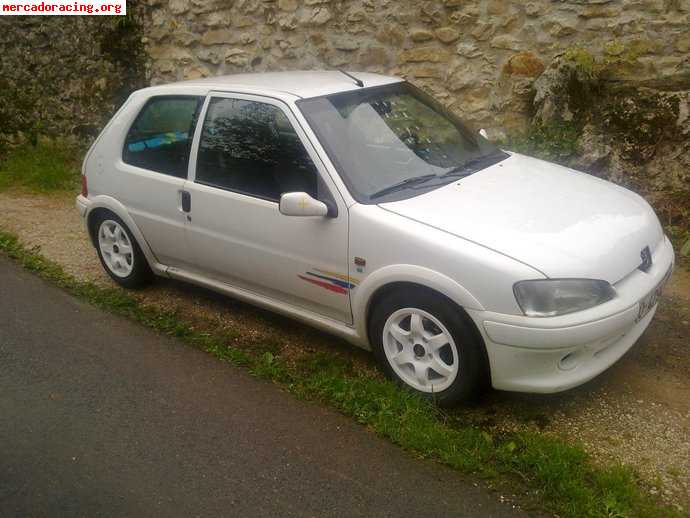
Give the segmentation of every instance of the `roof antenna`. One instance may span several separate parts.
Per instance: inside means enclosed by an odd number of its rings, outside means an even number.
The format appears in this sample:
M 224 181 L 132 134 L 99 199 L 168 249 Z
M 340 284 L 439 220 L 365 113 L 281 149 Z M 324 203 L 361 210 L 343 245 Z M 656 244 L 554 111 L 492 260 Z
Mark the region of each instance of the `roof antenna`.
M 351 74 L 343 70 L 339 69 L 339 73 L 340 72 L 353 80 L 358 87 L 364 87 L 364 82 L 359 79 Z

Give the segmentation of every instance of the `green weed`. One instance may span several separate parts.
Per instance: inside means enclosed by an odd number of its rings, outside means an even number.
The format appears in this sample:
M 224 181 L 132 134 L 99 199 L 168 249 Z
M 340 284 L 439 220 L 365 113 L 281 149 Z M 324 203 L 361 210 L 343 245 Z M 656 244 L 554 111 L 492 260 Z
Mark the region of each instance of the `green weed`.
M 0 190 L 16 187 L 36 192 L 75 190 L 78 186 L 79 176 L 78 166 L 74 159 L 76 153 L 70 145 L 63 142 L 46 142 L 34 145 L 30 144 L 25 144 L 10 151 L 6 159 L 0 163 Z

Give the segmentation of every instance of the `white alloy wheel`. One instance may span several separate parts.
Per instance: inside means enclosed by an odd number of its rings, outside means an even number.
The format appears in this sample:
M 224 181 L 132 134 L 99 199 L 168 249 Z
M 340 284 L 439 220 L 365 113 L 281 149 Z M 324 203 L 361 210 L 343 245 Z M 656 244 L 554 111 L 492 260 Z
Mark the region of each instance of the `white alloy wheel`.
M 134 252 L 132 244 L 125 230 L 118 221 L 108 220 L 104 220 L 101 224 L 98 231 L 98 243 L 104 262 L 109 270 L 115 275 L 122 278 L 128 277 L 132 273 L 134 266 Z
M 450 386 L 458 376 L 459 368 L 458 350 L 451 334 L 441 322 L 431 314 L 423 310 L 415 308 L 402 308 L 391 314 L 385 322 L 383 330 L 383 347 L 386 357 L 392 368 L 401 380 L 416 390 L 428 393 L 441 392 Z

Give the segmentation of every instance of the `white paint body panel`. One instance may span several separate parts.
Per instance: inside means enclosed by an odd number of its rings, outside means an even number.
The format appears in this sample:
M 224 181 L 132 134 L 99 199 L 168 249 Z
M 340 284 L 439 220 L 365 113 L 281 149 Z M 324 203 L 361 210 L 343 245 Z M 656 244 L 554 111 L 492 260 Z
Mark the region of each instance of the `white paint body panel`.
M 483 339 L 495 388 L 532 392 L 553 392 L 579 385 L 600 373 L 623 355 L 650 323 L 654 310 L 636 324 L 638 302 L 654 288 L 673 264 L 673 251 L 649 205 L 636 194 L 602 180 L 549 163 L 517 155 L 466 178 L 407 200 L 376 205 L 358 204 L 354 199 L 295 103 L 301 98 L 356 89 L 351 80 L 337 71 L 232 75 L 148 88 L 134 93 L 102 132 L 85 158 L 83 169 L 88 181 L 89 196 L 77 198 L 77 208 L 86 220 L 96 207 L 112 210 L 128 224 L 156 273 L 192 282 L 296 318 L 368 349 L 367 320 L 370 301 L 380 287 L 405 281 L 434 289 L 465 309 Z M 206 96 L 221 95 L 260 100 L 277 106 L 284 111 L 306 147 L 338 208 L 337 218 L 303 218 L 280 215 L 277 203 L 193 183 L 201 122 L 196 127 L 187 181 L 129 166 L 120 160 L 126 132 L 148 97 L 165 94 Z M 550 277 L 598 278 L 612 282 L 617 297 L 599 306 L 559 317 L 535 318 L 523 316 L 513 294 L 514 282 Z M 312 268 L 337 273 L 355 286 L 346 295 L 328 292 L 301 281 L 298 275 Z M 191 221 L 181 212 L 177 190 L 189 190 L 192 200 Z M 368 87 L 401 81 L 397 78 L 358 73 Z M 647 273 L 637 269 L 644 245 L 652 250 L 654 265 Z M 558 365 L 565 354 L 572 354 L 576 365 L 567 371 Z M 365 268 L 355 268 L 354 257 L 366 258 Z
M 282 216 L 276 203 L 189 182 L 187 188 L 192 198 L 192 220 L 187 229 L 188 245 L 194 257 L 194 266 L 190 271 L 209 276 L 216 280 L 286 302 L 291 304 L 351 324 L 350 304 L 348 295 L 331 292 L 302 279 L 308 272 L 316 269 L 331 272 L 347 271 L 347 218 L 307 218 Z
M 355 88 L 354 81 L 338 71 L 306 71 L 248 73 L 211 77 L 182 82 L 171 86 L 176 88 L 197 87 L 204 87 L 209 90 L 222 91 L 241 91 L 267 95 L 284 100 L 314 97 L 353 90 Z M 357 72 L 356 76 L 365 82 L 367 87 L 384 85 L 401 81 L 400 78 L 364 72 Z
M 529 157 L 513 154 L 508 159 L 451 184 L 413 198 L 382 205 L 386 209 L 496 250 L 532 266 L 552 278 L 584 278 L 601 279 L 614 283 L 641 265 L 640 251 L 647 245 L 654 251 L 663 241 L 663 231 L 654 212 L 645 200 L 633 192 L 588 174 Z

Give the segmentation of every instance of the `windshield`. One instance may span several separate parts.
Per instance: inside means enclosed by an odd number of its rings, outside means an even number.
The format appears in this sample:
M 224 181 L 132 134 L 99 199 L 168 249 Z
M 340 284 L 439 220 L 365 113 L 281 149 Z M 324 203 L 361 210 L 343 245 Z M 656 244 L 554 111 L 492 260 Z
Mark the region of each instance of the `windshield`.
M 374 203 L 407 198 L 440 186 L 489 166 L 509 156 L 479 135 L 472 132 L 455 116 L 431 98 L 408 83 L 401 82 L 381 87 L 366 88 L 322 97 L 301 100 L 297 104 L 312 127 L 355 199 L 362 203 Z

